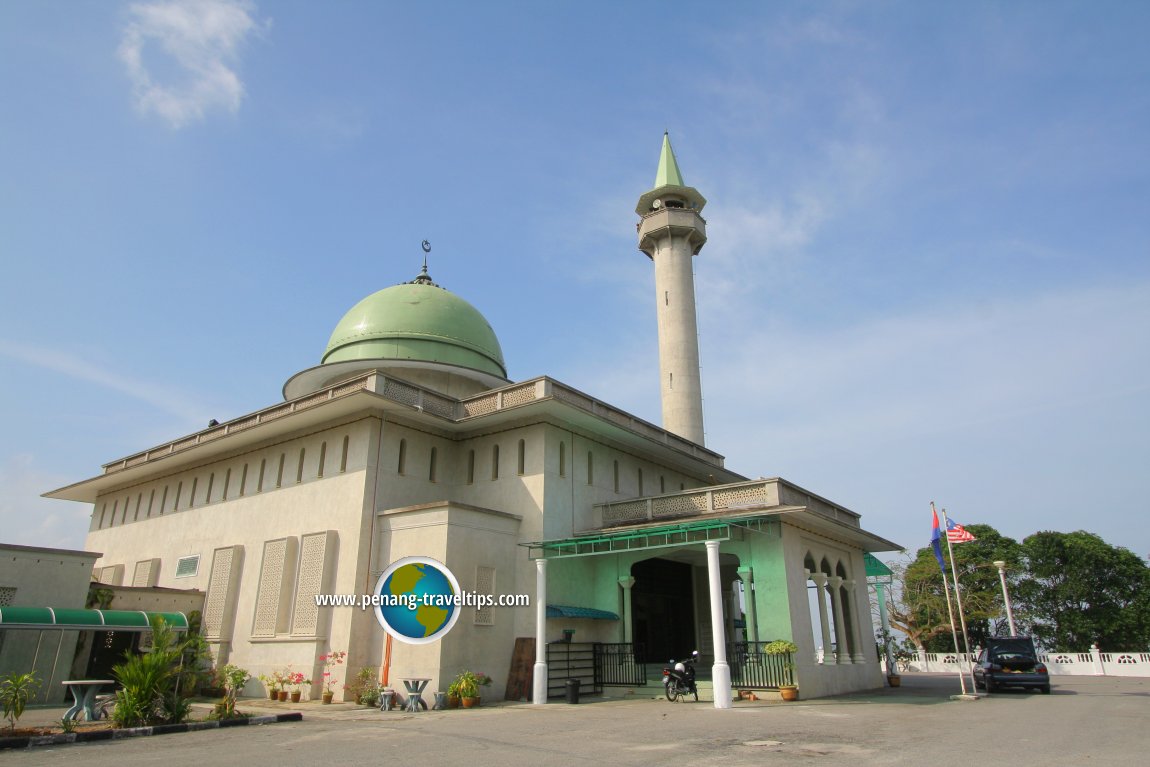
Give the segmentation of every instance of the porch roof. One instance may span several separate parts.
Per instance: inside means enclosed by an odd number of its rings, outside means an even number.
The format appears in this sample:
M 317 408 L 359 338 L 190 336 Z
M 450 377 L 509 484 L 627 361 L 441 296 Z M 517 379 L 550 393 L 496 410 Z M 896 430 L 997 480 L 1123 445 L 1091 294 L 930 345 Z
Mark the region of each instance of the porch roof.
M 715 540 L 719 541 L 730 540 L 734 529 L 748 529 L 763 532 L 779 523 L 761 515 L 700 520 L 670 524 L 665 523 L 599 530 L 571 538 L 518 544 L 527 548 L 530 559 L 547 559 L 617 553 L 625 551 L 672 547 Z
M 143 632 L 152 630 L 150 619 L 155 616 L 162 617 L 175 631 L 187 631 L 189 619 L 181 612 L 153 612 L 122 610 L 62 609 L 44 607 L 0 606 L 0 630 L 9 629 L 43 630 L 47 629 L 64 630 L 112 630 L 126 632 Z

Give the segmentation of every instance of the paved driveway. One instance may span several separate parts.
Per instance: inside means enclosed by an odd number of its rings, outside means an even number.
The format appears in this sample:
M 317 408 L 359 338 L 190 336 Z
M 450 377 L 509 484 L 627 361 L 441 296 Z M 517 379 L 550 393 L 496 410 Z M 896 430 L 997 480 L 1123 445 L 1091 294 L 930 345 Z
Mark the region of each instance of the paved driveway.
M 708 703 L 673 703 L 653 698 L 540 706 L 518 704 L 412 715 L 336 706 L 303 705 L 304 722 L 0 753 L 0 764 L 77 765 L 88 767 L 131 767 L 162 762 L 178 767 L 220 763 L 294 765 L 354 764 L 467 765 L 478 767 L 523 767 L 541 765 L 582 765 L 595 766 L 671 764 L 742 765 L 926 765 L 938 767 L 996 764 L 1025 765 L 1144 765 L 1150 763 L 1150 744 L 1144 732 L 1150 713 L 1150 679 L 1056 677 L 1053 695 L 1012 691 L 973 701 L 950 701 L 958 686 L 954 676 L 906 674 L 901 689 L 790 704 L 739 703 L 730 711 L 716 711 Z

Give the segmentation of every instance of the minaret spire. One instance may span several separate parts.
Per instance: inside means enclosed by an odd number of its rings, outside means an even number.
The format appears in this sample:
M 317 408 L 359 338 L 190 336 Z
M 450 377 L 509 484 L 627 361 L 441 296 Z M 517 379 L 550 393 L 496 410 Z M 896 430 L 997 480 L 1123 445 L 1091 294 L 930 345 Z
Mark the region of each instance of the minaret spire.
M 692 258 L 699 253 L 706 241 L 705 221 L 700 214 L 707 201 L 696 189 L 685 185 L 667 133 L 664 133 L 654 188 L 639 197 L 636 212 L 642 217 L 638 225 L 639 247 L 654 263 L 659 346 L 663 427 L 700 445 L 704 443 L 701 383 Z

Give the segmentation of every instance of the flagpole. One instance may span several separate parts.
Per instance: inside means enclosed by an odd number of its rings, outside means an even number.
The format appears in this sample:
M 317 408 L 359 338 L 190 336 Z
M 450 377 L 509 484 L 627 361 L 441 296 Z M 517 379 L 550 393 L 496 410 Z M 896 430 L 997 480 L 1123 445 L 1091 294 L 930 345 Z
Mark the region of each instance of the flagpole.
M 968 664 L 972 664 L 968 633 L 961 599 L 961 595 L 955 559 L 949 533 L 949 525 L 945 507 L 942 511 L 943 521 L 943 532 L 947 541 L 947 545 L 953 576 L 956 601 L 958 606 L 960 622 L 962 629 L 963 640 Z M 971 677 L 973 686 L 973 672 L 971 671 Z M 957 650 L 957 638 L 956 640 L 956 652 Z
M 956 655 L 961 653 L 959 646 L 956 628 L 955 629 L 954 613 L 945 568 L 940 568 L 942 574 L 950 624 L 952 631 L 952 636 L 956 652 Z M 961 664 L 957 664 L 961 690 L 963 695 L 967 694 L 965 683 L 965 677 L 963 673 Z M 932 500 L 931 504 L 932 512 L 937 516 L 934 502 Z

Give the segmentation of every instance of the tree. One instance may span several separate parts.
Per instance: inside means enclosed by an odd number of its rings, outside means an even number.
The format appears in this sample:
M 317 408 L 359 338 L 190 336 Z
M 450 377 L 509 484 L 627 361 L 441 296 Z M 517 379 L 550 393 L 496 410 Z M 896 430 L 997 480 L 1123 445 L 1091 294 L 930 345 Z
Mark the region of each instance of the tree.
M 1021 546 L 989 525 L 972 524 L 965 528 L 975 536 L 975 541 L 954 545 L 953 550 L 971 648 L 984 644 L 989 636 L 1004 632 L 1005 614 L 997 568 L 992 563 L 998 560 L 1006 561 L 1013 570 L 1017 570 L 1023 558 Z M 913 561 L 892 565 L 894 578 L 890 624 L 904 633 L 919 652 L 934 651 L 953 651 L 954 647 L 941 570 L 929 546 L 918 550 Z M 947 570 L 947 580 L 953 579 L 945 543 L 943 549 Z M 956 603 L 955 608 L 956 628 L 960 630 Z
M 1083 651 L 1093 643 L 1111 650 L 1145 650 L 1150 643 L 1150 570 L 1142 559 L 1125 548 L 1108 544 L 1096 535 L 1083 531 L 1068 533 L 1043 531 L 1026 538 L 1022 545 L 1028 570 L 1015 589 L 1015 601 L 1031 624 L 1031 631 L 1043 646 L 1060 652 Z

